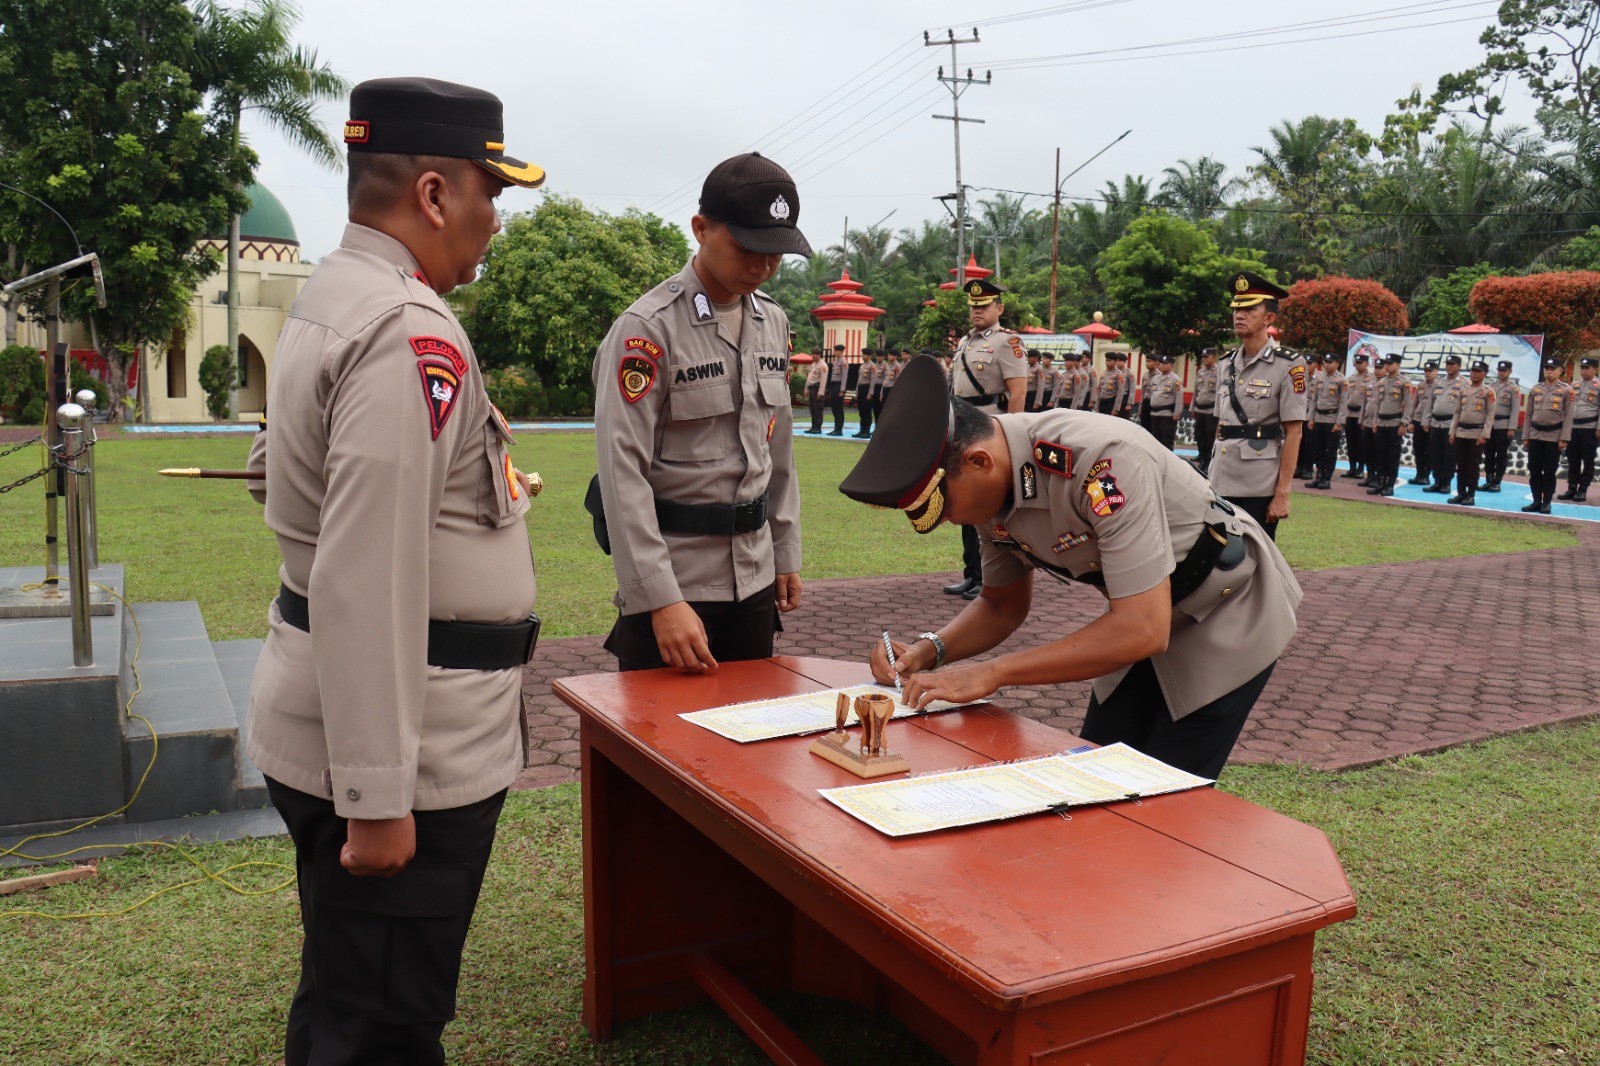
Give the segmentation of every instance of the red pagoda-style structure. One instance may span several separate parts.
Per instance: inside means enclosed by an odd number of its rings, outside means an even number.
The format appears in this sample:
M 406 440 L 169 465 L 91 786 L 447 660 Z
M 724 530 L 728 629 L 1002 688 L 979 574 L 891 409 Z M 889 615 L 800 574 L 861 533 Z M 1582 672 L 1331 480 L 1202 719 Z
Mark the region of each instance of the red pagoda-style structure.
M 863 283 L 851 279 L 848 270 L 844 269 L 839 280 L 828 283 L 829 292 L 820 295 L 822 305 L 811 310 L 811 314 L 824 324 L 823 352 L 828 353 L 839 343 L 845 346 L 845 357 L 852 362 L 859 361 L 872 322 L 887 311 L 872 305 L 872 298 L 859 291 L 864 287 Z

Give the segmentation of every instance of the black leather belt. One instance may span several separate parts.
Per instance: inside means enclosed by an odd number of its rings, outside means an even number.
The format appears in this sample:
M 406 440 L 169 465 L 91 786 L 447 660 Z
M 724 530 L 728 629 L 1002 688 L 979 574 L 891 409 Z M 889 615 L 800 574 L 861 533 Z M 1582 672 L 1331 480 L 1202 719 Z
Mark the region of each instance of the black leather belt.
M 728 535 L 752 532 L 763 528 L 768 522 L 768 495 L 764 493 L 756 499 L 739 504 L 688 504 L 659 499 L 654 502 L 659 527 L 662 531 L 710 535 Z
M 1001 398 L 1000 394 L 980 394 L 973 396 L 959 396 L 957 397 L 965 402 L 979 407 L 991 405 L 998 405 Z
M 1246 546 L 1242 535 L 1230 533 L 1222 523 L 1205 525 L 1190 551 L 1169 576 L 1171 601 L 1175 605 L 1194 593 L 1216 569 L 1231 570 L 1245 558 Z M 1068 569 L 1051 565 L 1026 552 L 1022 553 L 1037 568 L 1046 570 L 1059 578 L 1104 588 L 1104 574 L 1097 569 L 1076 576 Z M 1234 514 L 1233 506 L 1220 499 L 1213 499 L 1213 505 L 1229 514 Z
M 1482 422 L 1475 424 L 1466 424 L 1464 423 L 1460 424 L 1458 428 L 1471 430 L 1482 428 L 1483 424 Z
M 1264 425 L 1224 425 L 1219 428 L 1219 437 L 1224 440 L 1233 439 L 1245 439 L 1276 440 L 1282 436 L 1282 424 L 1266 424 Z
M 454 669 L 499 670 L 521 667 L 532 659 L 541 623 L 535 614 L 526 621 L 509 624 L 429 621 L 427 662 L 432 666 Z M 310 633 L 309 603 L 307 599 L 281 584 L 277 600 L 280 614 L 285 622 L 305 632 Z
M 1150 408 L 1153 415 L 1165 413 L 1170 417 L 1175 408 L 1174 406 L 1158 407 L 1154 407 Z
M 1533 422 L 1532 425 L 1535 430 L 1548 432 L 1552 431 L 1556 431 L 1562 428 L 1562 424 L 1558 423 L 1546 425 Z
M 1586 426 L 1600 424 L 1600 415 L 1594 418 L 1580 419 L 1574 419 L 1573 426 Z
M 1202 406 L 1197 404 L 1193 405 L 1193 409 L 1198 412 L 1210 414 L 1215 408 L 1214 402 L 1212 405 Z

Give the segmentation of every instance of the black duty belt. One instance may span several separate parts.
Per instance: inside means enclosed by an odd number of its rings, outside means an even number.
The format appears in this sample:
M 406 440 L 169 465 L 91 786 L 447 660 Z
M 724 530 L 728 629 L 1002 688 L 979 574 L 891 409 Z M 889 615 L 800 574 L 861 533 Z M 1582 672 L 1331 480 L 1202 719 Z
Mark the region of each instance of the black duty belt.
M 1600 416 L 1583 419 L 1574 419 L 1573 426 L 1586 426 L 1600 424 Z
M 1224 425 L 1219 428 L 1219 439 L 1245 439 L 1276 440 L 1282 436 L 1282 424 L 1265 424 L 1263 425 Z
M 1480 422 L 1481 423 L 1471 424 L 1461 423 L 1458 428 L 1471 430 L 1483 428 L 1482 427 L 1484 423 Z
M 1562 428 L 1562 423 L 1544 424 L 1533 422 L 1532 425 L 1535 430 L 1548 432 L 1558 430 Z
M 1351 413 L 1353 417 L 1359 417 L 1361 406 L 1359 405 L 1347 405 L 1346 411 Z
M 768 522 L 768 495 L 764 494 L 754 500 L 739 504 L 688 504 L 659 499 L 654 502 L 659 528 L 663 531 L 694 534 L 728 535 L 752 532 L 763 528 Z
M 1160 414 L 1164 412 L 1169 413 L 1168 416 L 1175 410 L 1175 406 L 1156 407 L 1152 406 L 1151 410 L 1152 414 Z
M 1204 405 L 1194 404 L 1193 409 L 1198 412 L 1210 414 L 1215 408 L 1214 402 L 1210 405 Z
M 526 621 L 509 624 L 429 621 L 427 661 L 432 666 L 454 669 L 499 670 L 521 667 L 532 659 L 541 623 L 535 614 Z M 310 633 L 309 600 L 281 584 L 277 600 L 280 614 L 285 622 L 305 632 Z
M 979 407 L 991 405 L 998 405 L 1001 398 L 1001 394 L 980 394 L 973 396 L 960 396 L 956 397 L 968 403 Z

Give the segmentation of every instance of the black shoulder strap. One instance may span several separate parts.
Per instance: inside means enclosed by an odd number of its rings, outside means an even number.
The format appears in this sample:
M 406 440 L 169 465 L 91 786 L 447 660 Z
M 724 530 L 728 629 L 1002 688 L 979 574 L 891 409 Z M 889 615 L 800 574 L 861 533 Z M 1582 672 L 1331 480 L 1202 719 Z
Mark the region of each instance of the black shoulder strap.
M 1231 372 L 1228 381 L 1228 394 L 1231 406 L 1238 420 L 1241 425 L 1250 425 L 1249 420 L 1237 396 L 1237 378 L 1239 373 L 1238 356 L 1243 349 L 1238 349 L 1229 359 Z
M 961 366 L 963 371 L 974 389 L 977 395 L 986 395 L 981 384 L 972 373 L 968 362 L 967 349 L 963 348 L 960 354 Z

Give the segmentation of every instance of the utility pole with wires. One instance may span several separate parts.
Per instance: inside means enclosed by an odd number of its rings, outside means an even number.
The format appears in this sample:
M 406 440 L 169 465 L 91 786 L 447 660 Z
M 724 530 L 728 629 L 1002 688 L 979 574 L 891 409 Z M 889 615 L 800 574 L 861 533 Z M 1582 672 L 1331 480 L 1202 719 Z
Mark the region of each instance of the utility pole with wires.
M 969 67 L 964 77 L 959 76 L 957 64 L 957 45 L 979 43 L 978 30 L 974 27 L 970 38 L 956 38 L 953 30 L 947 30 L 946 40 L 932 40 L 928 32 L 924 30 L 924 44 L 929 47 L 949 47 L 951 51 L 951 76 L 946 78 L 942 64 L 938 71 L 938 80 L 946 85 L 952 96 L 953 115 L 932 115 L 937 119 L 952 121 L 954 133 L 956 192 L 956 231 L 957 235 L 956 280 L 957 290 L 961 289 L 965 282 L 965 228 L 966 224 L 965 191 L 961 176 L 960 123 L 965 122 L 984 123 L 983 119 L 963 118 L 959 111 L 959 100 L 966 88 L 974 84 L 991 84 L 993 72 L 987 72 L 984 80 L 975 79 Z

